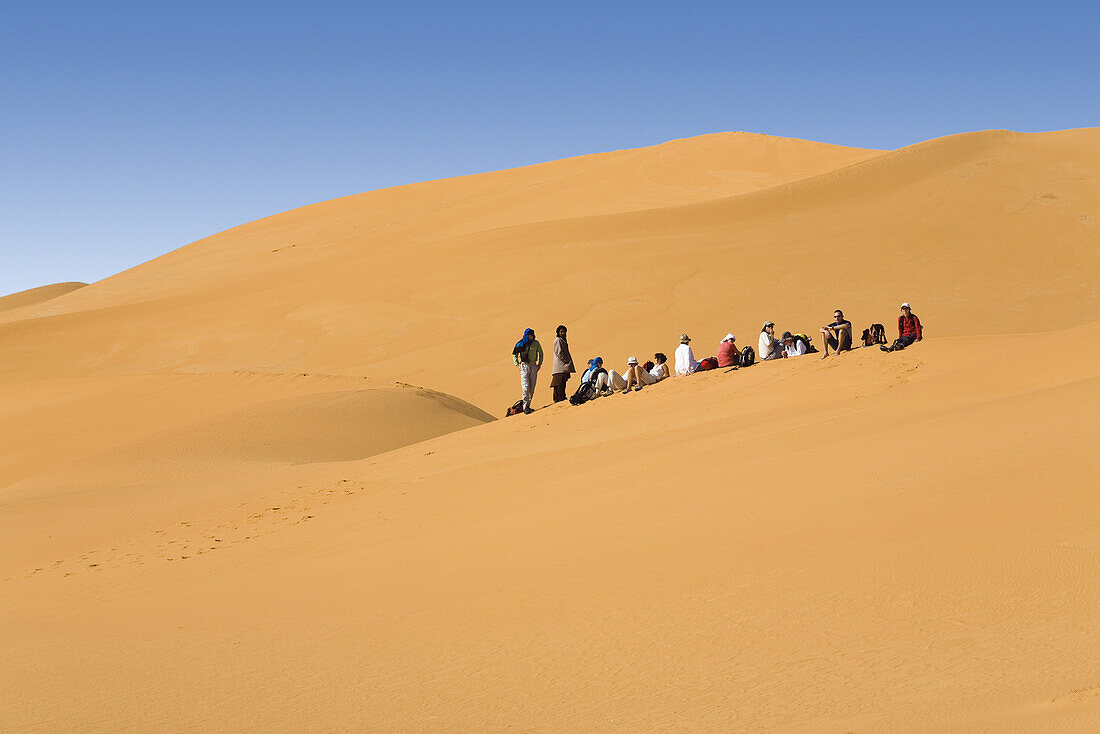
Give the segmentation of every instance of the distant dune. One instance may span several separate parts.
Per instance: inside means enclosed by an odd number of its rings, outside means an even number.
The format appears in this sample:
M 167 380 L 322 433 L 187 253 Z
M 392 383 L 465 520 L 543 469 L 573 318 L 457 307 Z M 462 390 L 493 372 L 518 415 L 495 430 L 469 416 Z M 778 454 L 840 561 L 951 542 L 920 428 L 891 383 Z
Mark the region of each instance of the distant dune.
M 1100 725 L 1100 524 L 1096 491 L 1100 363 L 1096 284 L 1100 278 L 1100 128 L 1037 134 L 987 131 L 933 140 L 896 151 L 863 150 L 735 132 L 355 195 L 286 212 L 214 235 L 97 283 L 49 286 L 0 299 L 0 664 L 0 721 L 18 730 L 718 731 L 1095 732 Z M 704 357 L 727 331 L 754 345 L 763 320 L 812 335 L 840 306 L 859 328 L 881 321 L 892 337 L 900 301 L 911 301 L 928 338 L 899 354 L 866 349 L 821 361 L 817 355 L 677 379 L 582 406 L 548 405 L 549 369 L 541 373 L 534 415 L 495 420 L 520 391 L 509 348 L 530 325 L 550 350 L 555 325 L 566 322 L 577 361 L 599 354 L 612 366 L 673 348 L 684 330 Z
M 48 301 L 86 286 L 86 283 L 74 282 L 66 282 L 47 285 L 11 294 L 6 296 L 0 296 L 0 311 L 6 311 L 34 305 Z

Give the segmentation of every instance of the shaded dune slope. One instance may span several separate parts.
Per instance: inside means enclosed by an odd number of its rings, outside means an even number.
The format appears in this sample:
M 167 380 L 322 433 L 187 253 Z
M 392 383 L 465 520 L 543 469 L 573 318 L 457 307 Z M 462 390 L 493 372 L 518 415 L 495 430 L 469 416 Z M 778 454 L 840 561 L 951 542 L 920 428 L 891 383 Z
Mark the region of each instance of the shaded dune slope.
M 86 283 L 76 282 L 65 282 L 52 284 L 26 290 L 0 297 L 0 312 L 24 308 L 41 304 L 86 286 Z

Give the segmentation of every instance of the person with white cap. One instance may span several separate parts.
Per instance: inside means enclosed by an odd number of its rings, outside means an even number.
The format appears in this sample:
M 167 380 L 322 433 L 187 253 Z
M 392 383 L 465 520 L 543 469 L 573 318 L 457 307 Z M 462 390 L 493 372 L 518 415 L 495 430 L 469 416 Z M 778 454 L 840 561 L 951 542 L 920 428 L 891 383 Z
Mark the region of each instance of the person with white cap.
M 690 344 L 691 338 L 685 333 L 681 335 L 680 344 L 675 353 L 675 372 L 677 376 L 684 376 L 689 375 L 698 370 L 699 363 L 694 357 Z
M 716 356 L 719 368 L 738 366 L 740 363 L 740 349 L 736 346 L 735 336 L 731 333 L 727 333 L 718 347 Z
M 651 384 L 645 380 L 650 374 L 640 366 L 636 356 L 632 356 L 627 359 L 626 384 L 623 394 L 628 393 L 632 390 L 637 391 L 641 390 L 644 385 Z
M 923 335 L 923 329 L 919 319 L 912 311 L 909 302 L 901 303 L 901 314 L 898 320 L 898 327 L 899 337 L 890 347 L 880 346 L 881 350 L 888 352 L 901 350 L 922 339 Z
M 774 336 L 775 323 L 771 321 L 765 321 L 759 338 L 758 349 L 758 353 L 761 360 L 770 360 L 784 357 L 783 356 L 781 341 Z

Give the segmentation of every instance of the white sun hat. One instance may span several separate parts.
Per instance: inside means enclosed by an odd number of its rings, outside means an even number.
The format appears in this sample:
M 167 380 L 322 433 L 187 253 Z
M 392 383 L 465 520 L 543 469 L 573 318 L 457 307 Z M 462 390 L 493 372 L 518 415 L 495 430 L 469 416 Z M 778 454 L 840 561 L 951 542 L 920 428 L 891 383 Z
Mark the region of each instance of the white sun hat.
M 727 335 L 723 338 L 722 342 L 729 341 L 736 341 L 736 340 L 735 336 L 731 333 L 727 333 Z

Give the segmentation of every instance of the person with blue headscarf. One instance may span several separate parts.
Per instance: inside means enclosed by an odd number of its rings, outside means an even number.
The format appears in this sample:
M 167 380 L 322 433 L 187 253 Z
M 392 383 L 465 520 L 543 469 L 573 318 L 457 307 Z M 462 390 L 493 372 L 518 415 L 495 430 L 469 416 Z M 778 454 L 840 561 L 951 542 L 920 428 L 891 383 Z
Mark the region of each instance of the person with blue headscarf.
M 535 338 L 534 329 L 528 328 L 521 339 L 516 344 L 513 350 L 513 362 L 519 368 L 522 392 L 522 401 L 524 413 L 528 414 L 532 412 L 531 403 L 537 380 L 538 369 L 542 365 L 544 357 L 541 345 Z

